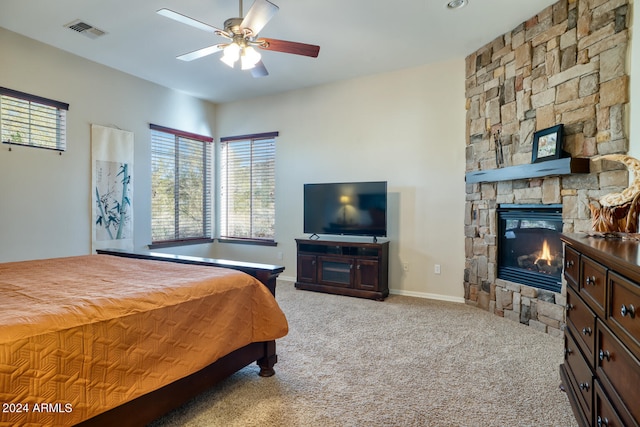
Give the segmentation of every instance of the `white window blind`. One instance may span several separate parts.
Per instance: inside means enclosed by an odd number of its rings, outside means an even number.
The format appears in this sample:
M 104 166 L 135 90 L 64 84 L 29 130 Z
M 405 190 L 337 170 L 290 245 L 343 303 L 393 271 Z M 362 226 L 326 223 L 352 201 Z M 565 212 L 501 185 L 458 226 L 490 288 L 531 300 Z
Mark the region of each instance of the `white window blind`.
M 277 132 L 271 133 L 221 138 L 220 175 L 220 238 L 257 240 L 273 242 L 275 238 L 275 139 Z
M 211 223 L 212 138 L 193 134 L 151 124 L 152 209 L 151 216 L 152 244 L 198 241 L 212 238 Z
M 69 108 L 68 104 L 5 88 L 0 87 L 0 134 L 3 143 L 37 147 L 62 151 L 66 150 L 66 113 Z

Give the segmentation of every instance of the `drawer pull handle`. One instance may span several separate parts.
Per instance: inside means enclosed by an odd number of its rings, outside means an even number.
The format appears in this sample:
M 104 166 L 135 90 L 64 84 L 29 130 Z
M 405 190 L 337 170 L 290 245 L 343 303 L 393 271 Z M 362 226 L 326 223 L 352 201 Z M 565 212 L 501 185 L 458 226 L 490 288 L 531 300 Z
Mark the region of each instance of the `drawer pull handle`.
M 586 327 L 582 329 L 583 336 L 584 335 L 588 335 L 589 337 L 592 333 L 592 329 L 590 327 Z
M 589 383 L 580 383 L 579 386 L 580 389 L 586 391 L 590 390 L 589 389 Z
M 599 416 L 597 418 L 597 423 L 598 427 L 607 427 L 609 424 L 608 418 Z
M 628 305 L 630 306 L 622 305 L 620 313 L 624 317 L 628 315 L 629 315 L 630 318 L 634 318 L 635 316 L 635 308 L 632 304 Z
M 567 347 L 566 349 L 565 347 L 565 355 L 568 356 L 572 354 L 573 352 L 573 350 L 572 349 Z
M 566 306 L 566 310 L 569 311 L 573 309 L 574 309 L 574 305 L 569 303 L 567 303 Z
M 599 357 L 600 361 L 604 361 L 605 359 L 608 361 L 610 361 L 611 356 L 609 351 L 603 350 L 601 349 L 599 352 Z
M 595 286 L 596 284 L 596 277 L 594 276 L 588 276 L 585 281 L 586 283 L 586 285 L 591 285 Z
M 572 260 L 568 260 L 566 263 L 566 268 L 572 268 L 574 265 L 574 261 Z

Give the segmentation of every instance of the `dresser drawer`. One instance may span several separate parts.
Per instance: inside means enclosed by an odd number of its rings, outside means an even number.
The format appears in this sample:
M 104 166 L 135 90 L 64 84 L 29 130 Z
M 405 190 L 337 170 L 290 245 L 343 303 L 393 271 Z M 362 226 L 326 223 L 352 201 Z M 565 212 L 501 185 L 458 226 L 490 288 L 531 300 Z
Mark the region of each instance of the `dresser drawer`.
M 619 275 L 614 273 L 609 273 L 609 302 L 607 312 L 608 321 L 611 326 L 616 329 L 620 338 L 632 351 L 636 357 L 640 358 L 640 286 Z
M 583 255 L 581 259 L 582 270 L 581 274 L 580 291 L 581 296 L 585 299 L 596 313 L 601 316 L 604 316 L 605 310 L 606 286 L 606 278 L 607 270 L 604 266 L 593 260 Z
M 566 313 L 567 323 L 578 344 L 586 356 L 591 367 L 595 367 L 594 349 L 595 347 L 595 331 L 596 319 L 595 315 L 572 288 L 567 288 L 567 298 Z
M 593 397 L 593 376 L 592 371 L 588 363 L 583 356 L 571 334 L 565 330 L 565 360 L 570 372 L 570 378 L 572 382 L 572 387 L 580 402 L 582 409 L 585 414 L 591 414 L 592 401 Z
M 594 425 L 600 427 L 626 427 L 625 423 L 622 422 L 615 409 L 604 392 L 598 381 L 595 381 L 594 388 Z
M 597 374 L 601 381 L 603 386 L 620 415 L 628 425 L 636 425 L 640 419 L 640 362 L 612 333 L 602 322 L 598 320 L 596 349 L 598 353 L 598 361 Z
M 573 287 L 574 289 L 578 290 L 579 273 L 580 259 L 580 254 L 574 250 L 570 247 L 565 245 L 564 256 L 564 272 L 567 283 Z

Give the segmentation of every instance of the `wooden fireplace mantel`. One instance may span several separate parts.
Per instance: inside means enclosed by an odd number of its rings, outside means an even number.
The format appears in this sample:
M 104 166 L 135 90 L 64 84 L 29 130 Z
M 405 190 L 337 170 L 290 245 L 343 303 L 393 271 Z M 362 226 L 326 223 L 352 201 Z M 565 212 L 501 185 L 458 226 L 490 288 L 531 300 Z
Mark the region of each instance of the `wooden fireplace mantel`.
M 492 182 L 521 179 L 535 178 L 562 175 L 566 175 L 574 173 L 589 173 L 590 158 L 578 158 L 568 157 L 543 162 L 513 166 L 489 170 L 473 171 L 465 173 L 465 180 L 468 184 L 473 183 Z

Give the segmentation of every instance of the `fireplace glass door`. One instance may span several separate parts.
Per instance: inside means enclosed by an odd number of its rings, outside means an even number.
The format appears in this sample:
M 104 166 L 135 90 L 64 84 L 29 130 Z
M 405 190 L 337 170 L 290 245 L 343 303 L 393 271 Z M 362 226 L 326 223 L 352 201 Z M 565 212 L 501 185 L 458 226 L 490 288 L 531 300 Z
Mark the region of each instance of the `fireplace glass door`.
M 557 292 L 561 291 L 562 258 L 562 244 L 560 238 L 562 230 L 562 205 L 503 205 L 497 209 L 499 234 L 498 247 L 498 278 L 538 288 Z

